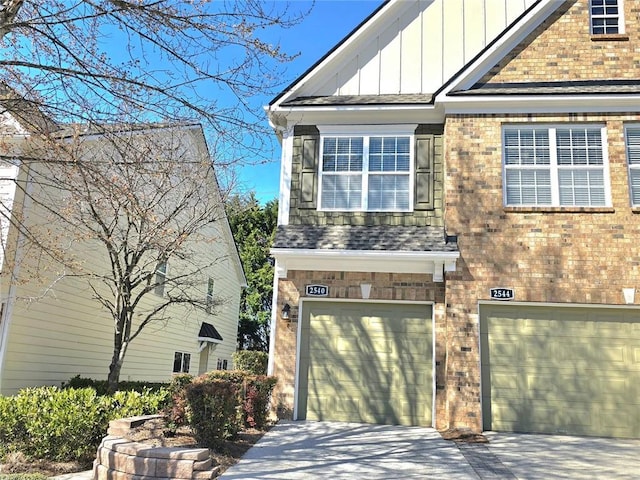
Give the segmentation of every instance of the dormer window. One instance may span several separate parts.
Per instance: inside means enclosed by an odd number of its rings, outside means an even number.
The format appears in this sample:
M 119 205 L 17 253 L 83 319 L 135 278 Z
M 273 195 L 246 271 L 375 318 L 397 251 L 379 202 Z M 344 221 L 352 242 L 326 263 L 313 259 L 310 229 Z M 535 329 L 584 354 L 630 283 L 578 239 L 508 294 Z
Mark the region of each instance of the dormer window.
M 624 33 L 622 17 L 622 0 L 590 0 L 591 30 L 591 35 L 614 35 Z

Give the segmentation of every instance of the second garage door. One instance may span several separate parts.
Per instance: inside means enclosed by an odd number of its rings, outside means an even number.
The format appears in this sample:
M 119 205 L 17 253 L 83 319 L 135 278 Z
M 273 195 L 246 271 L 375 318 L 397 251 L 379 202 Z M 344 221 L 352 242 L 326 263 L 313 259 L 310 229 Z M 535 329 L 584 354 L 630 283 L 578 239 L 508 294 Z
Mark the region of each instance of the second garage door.
M 481 310 L 481 326 L 483 422 L 485 430 L 512 431 L 640 438 L 640 315 L 636 309 L 625 309 L 482 305 Z
M 431 307 L 427 305 L 308 302 L 303 308 L 300 353 L 300 373 L 298 391 L 298 419 L 345 421 L 384 424 L 418 425 L 429 426 L 432 421 L 433 386 L 433 344 Z

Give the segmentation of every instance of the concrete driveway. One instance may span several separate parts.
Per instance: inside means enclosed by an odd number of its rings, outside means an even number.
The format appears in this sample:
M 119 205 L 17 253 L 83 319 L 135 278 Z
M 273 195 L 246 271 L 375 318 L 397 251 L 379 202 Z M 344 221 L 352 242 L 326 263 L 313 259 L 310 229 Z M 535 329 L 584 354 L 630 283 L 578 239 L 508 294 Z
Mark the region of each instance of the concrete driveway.
M 351 479 L 364 480 L 387 479 L 463 479 L 478 478 L 454 443 L 443 440 L 436 430 L 425 428 L 326 422 L 285 422 L 281 421 L 264 436 L 243 458 L 239 463 L 229 469 L 221 476 L 219 480 L 254 479 L 276 479 L 283 480 L 312 479 Z
M 571 478 L 576 480 L 589 479 L 640 479 L 640 440 L 619 440 L 598 438 L 498 433 L 488 432 L 489 444 L 458 444 L 443 440 L 437 431 L 428 428 L 370 425 L 330 422 L 280 422 L 253 447 L 238 464 L 230 468 L 221 476 L 220 480 L 255 479 L 268 479 L 289 480 L 322 478 L 362 480 L 393 479 L 515 479 L 526 480 Z

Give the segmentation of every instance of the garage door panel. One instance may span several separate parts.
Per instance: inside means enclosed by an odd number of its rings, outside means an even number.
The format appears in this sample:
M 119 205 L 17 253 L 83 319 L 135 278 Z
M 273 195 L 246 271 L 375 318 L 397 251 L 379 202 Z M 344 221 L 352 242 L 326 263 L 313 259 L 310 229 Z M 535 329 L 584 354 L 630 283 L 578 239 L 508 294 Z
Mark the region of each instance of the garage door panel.
M 301 350 L 301 367 L 299 394 L 299 414 L 313 420 L 328 420 L 415 425 L 430 425 L 433 388 L 433 366 L 431 308 L 425 305 L 350 304 L 348 316 L 344 316 L 344 304 L 323 302 L 311 305 L 308 311 L 303 312 Z
M 640 314 L 637 310 L 617 309 L 559 308 L 524 306 L 517 307 L 483 306 L 481 310 L 481 335 L 484 428 L 498 430 L 587 435 L 598 435 L 640 438 L 640 368 Z

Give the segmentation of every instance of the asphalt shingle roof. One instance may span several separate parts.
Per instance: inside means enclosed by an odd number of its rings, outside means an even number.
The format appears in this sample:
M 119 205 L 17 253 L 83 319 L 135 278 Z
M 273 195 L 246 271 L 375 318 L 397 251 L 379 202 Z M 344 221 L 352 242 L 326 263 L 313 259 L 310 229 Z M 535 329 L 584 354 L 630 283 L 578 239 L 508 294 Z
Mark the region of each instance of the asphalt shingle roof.
M 430 104 L 433 99 L 433 94 L 387 94 L 383 95 L 345 95 L 298 97 L 282 103 L 282 107 L 309 106 L 330 106 L 353 105 L 397 105 Z
M 467 90 L 452 91 L 449 95 L 456 96 L 491 95 L 567 95 L 578 94 L 582 95 L 595 94 L 635 94 L 640 93 L 640 80 L 628 79 L 630 80 L 605 80 L 571 81 L 529 82 L 497 83 L 490 83 L 476 84 Z
M 398 251 L 421 252 L 425 251 L 442 252 L 458 252 L 456 238 L 447 238 L 442 227 L 388 226 L 321 226 L 299 225 L 287 225 L 277 227 L 273 248 L 282 249 L 352 250 L 357 251 Z

